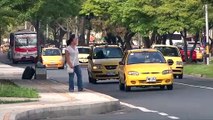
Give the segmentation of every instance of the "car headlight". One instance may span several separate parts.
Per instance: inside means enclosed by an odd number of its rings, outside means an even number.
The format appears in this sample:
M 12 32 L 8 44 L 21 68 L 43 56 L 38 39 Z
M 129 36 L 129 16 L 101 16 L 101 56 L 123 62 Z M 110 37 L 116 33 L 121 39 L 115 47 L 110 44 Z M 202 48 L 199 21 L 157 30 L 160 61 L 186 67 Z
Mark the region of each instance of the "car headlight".
M 164 75 L 167 74 L 171 74 L 172 72 L 172 70 L 165 70 L 161 73 Z
M 183 65 L 183 62 L 181 61 L 176 61 L 176 65 Z
M 130 71 L 129 70 L 128 75 L 133 75 L 138 76 L 139 74 L 139 72 L 134 71 Z
M 60 61 L 63 62 L 65 60 L 62 58 L 60 58 Z
M 93 66 L 93 69 L 101 69 L 102 67 L 102 65 L 99 65 L 97 64 Z

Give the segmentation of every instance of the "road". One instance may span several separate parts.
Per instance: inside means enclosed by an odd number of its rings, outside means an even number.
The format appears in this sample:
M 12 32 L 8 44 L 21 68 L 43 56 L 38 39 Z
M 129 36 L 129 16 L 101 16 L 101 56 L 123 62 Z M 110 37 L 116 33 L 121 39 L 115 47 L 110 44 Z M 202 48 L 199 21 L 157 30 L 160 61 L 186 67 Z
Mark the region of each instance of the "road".
M 136 88 L 132 90 L 134 91 L 128 92 L 123 92 L 118 89 L 118 83 L 116 80 L 108 81 L 102 81 L 97 84 L 92 84 L 88 83 L 87 69 L 84 66 L 82 69 L 83 75 L 83 79 L 85 88 L 102 93 L 109 95 L 116 98 L 120 100 L 125 107 L 121 110 L 106 114 L 95 115 L 83 116 L 71 116 L 73 117 L 66 116 L 62 118 L 56 118 L 50 120 L 57 120 L 61 119 L 68 120 L 92 120 L 96 119 L 109 120 L 113 119 L 118 120 L 173 120 L 177 119 L 184 120 L 213 120 L 213 80 L 197 78 L 196 77 L 186 76 L 182 79 L 175 79 L 174 90 L 170 91 L 166 90 L 161 90 L 154 88 Z M 48 71 L 48 78 L 68 85 L 68 76 L 65 70 L 61 70 L 53 69 Z M 24 67 L 28 65 L 33 65 L 31 64 L 26 64 L 22 63 L 14 66 Z

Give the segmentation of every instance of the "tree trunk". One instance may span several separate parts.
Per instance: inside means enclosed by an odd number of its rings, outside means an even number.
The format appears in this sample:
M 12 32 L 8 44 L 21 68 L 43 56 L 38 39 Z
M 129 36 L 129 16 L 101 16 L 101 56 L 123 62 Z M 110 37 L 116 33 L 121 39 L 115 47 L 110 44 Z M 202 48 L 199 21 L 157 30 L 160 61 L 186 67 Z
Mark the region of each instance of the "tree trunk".
M 61 48 L 63 39 L 65 34 L 68 32 L 66 31 L 64 31 L 64 30 L 60 28 L 60 33 L 58 37 L 59 38 L 59 42 L 57 47 L 60 48 Z
M 144 48 L 150 48 L 151 46 L 150 40 L 149 37 L 143 37 Z
M 173 43 L 172 39 L 173 33 L 168 33 L 169 40 L 169 44 L 172 45 L 173 45 Z
M 155 29 L 152 33 L 150 44 L 151 46 L 153 43 L 157 43 L 156 42 L 157 31 Z
M 121 37 L 117 35 L 116 37 L 117 39 L 117 43 L 121 45 L 120 46 L 123 50 L 124 48 L 124 43 Z
M 199 39 L 199 31 L 197 31 L 196 34 L 195 38 L 195 42 L 191 50 L 190 51 L 190 61 L 191 63 L 193 59 L 192 58 L 194 49 L 196 48 L 197 43 Z
M 186 29 L 185 28 L 182 32 L 181 30 L 181 35 L 184 39 L 184 49 L 183 47 L 184 51 L 184 57 L 186 62 L 188 62 L 188 56 L 187 52 L 188 54 L 187 47 L 187 41 L 186 37 L 187 37 Z
M 2 44 L 2 28 L 0 26 L 0 47 Z
M 132 37 L 136 34 L 130 31 L 127 31 L 127 32 L 124 37 L 125 44 L 125 48 L 124 46 L 125 50 L 129 50 L 132 49 L 131 42 Z
M 79 45 L 86 45 L 86 44 L 85 41 L 86 43 L 85 38 L 85 17 L 81 17 L 80 28 L 80 32 Z
M 161 42 L 164 46 L 166 43 L 166 34 L 164 34 L 163 36 L 162 34 L 162 40 Z

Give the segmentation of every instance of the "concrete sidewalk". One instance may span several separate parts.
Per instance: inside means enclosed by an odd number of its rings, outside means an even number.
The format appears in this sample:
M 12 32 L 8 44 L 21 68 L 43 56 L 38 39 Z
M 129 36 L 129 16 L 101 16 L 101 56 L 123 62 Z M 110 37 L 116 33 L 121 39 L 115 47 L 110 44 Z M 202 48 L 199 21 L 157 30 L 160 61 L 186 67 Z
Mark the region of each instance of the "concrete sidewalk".
M 47 118 L 55 118 L 64 116 L 79 115 L 96 114 L 100 113 L 104 113 L 120 109 L 120 102 L 116 99 L 109 96 L 92 91 L 88 90 L 81 92 L 76 91 L 72 93 L 68 92 L 68 84 L 61 83 L 51 80 L 28 80 L 12 79 L 13 82 L 20 86 L 37 89 L 40 97 L 37 102 L 33 102 L 13 104 L 0 104 L 0 120 L 37 120 Z M 14 72 L 10 72 L 13 70 L 18 71 L 18 70 L 22 72 L 20 68 L 15 68 L 11 66 L 0 63 L 0 75 L 4 75 L 6 79 L 9 76 L 14 76 Z M 0 99 L 1 100 L 1 96 Z
M 120 104 L 118 100 L 106 95 L 105 95 L 88 90 L 86 90 L 82 92 L 78 92 L 76 91 L 72 93 L 68 92 L 68 86 L 65 84 L 60 83 L 50 80 L 14 80 L 12 81 L 19 85 L 26 87 L 30 87 L 38 90 L 39 92 L 40 97 L 38 102 L 23 103 L 15 104 L 4 104 L 0 105 L 0 120 L 38 120 L 44 118 L 53 118 L 63 116 L 78 115 L 93 114 L 104 113 L 116 110 L 118 110 L 120 106 Z

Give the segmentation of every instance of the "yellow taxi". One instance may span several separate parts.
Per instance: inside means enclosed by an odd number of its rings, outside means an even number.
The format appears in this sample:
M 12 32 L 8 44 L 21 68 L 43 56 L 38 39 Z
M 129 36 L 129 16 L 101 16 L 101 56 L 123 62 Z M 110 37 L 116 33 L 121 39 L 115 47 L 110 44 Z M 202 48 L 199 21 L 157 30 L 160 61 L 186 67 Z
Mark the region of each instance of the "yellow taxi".
M 89 82 L 91 83 L 95 83 L 99 80 L 117 79 L 119 78 L 118 75 L 118 70 L 119 60 L 120 62 L 123 54 L 122 50 L 119 46 L 115 45 L 96 45 L 92 47 L 91 50 L 90 54 L 88 58 L 88 70 Z
M 78 53 L 79 63 L 82 65 L 87 65 L 88 63 L 88 58 L 90 51 L 90 47 L 88 46 L 78 46 L 77 49 L 78 47 L 79 55 Z
M 47 67 L 45 68 L 55 68 L 64 69 L 64 59 L 63 57 L 60 49 L 53 47 L 47 47 L 49 48 L 44 48 L 43 47 L 41 56 L 42 60 L 42 64 L 45 66 Z
M 175 46 L 171 45 L 153 45 L 152 48 L 154 48 L 160 51 L 164 56 L 166 60 L 171 59 L 174 61 L 174 64 L 171 65 L 173 72 L 174 77 L 177 77 L 177 75 L 179 79 L 182 79 L 183 77 L 183 63 L 179 49 Z
M 195 49 L 196 53 L 196 57 L 197 61 L 202 62 L 203 62 L 203 52 L 202 47 L 198 47 L 196 48 Z
M 159 87 L 164 90 L 165 86 L 166 86 L 168 90 L 172 90 L 173 88 L 173 77 L 172 70 L 170 66 L 173 62 L 170 58 L 167 62 L 165 59 L 162 54 L 162 53 L 155 49 L 136 49 L 134 50 L 129 50 L 124 53 L 124 57 L 122 59 L 119 63 L 119 86 L 120 90 L 130 91 L 132 86 L 133 87 L 151 87 L 151 86 L 155 87 Z

